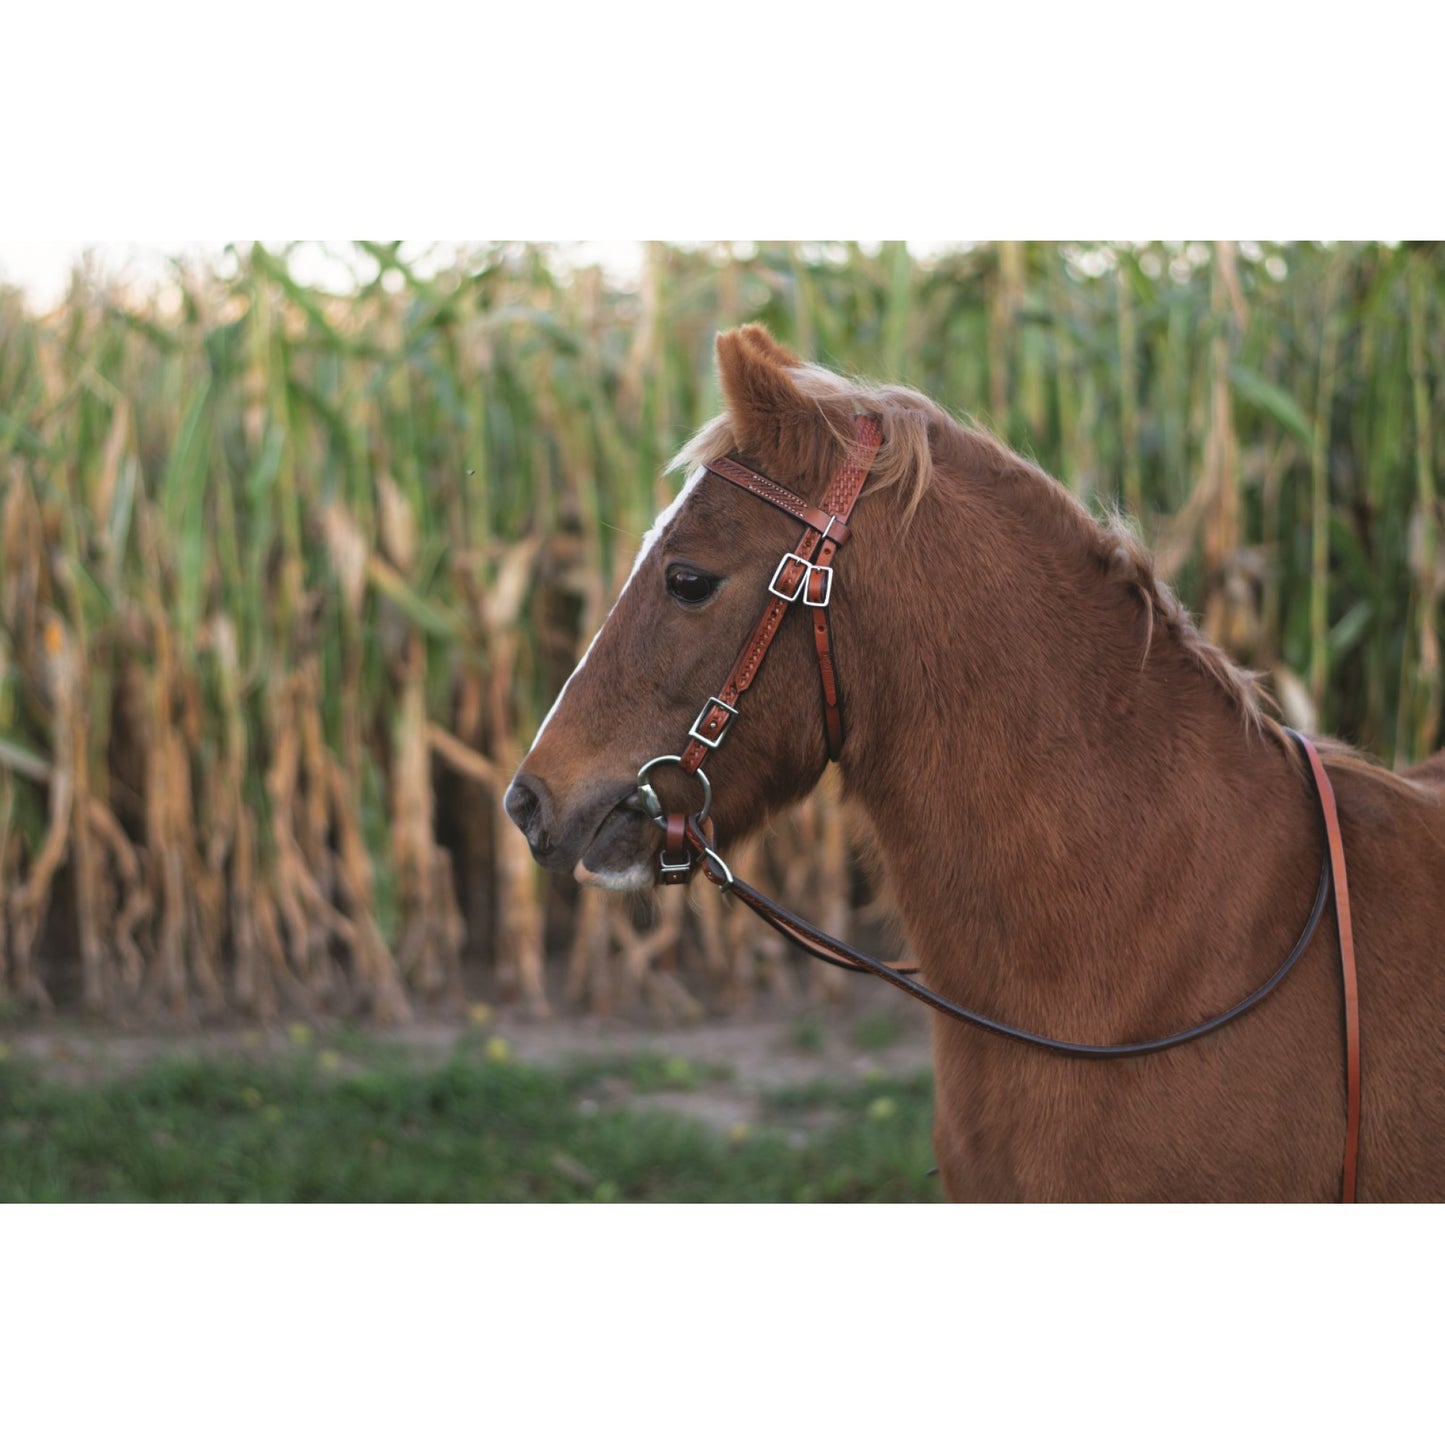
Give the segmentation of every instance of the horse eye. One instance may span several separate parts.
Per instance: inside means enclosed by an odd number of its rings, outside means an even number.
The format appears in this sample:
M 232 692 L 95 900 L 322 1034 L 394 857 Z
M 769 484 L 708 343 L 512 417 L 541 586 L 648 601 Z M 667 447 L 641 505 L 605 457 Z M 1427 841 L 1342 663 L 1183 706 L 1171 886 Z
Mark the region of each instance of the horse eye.
M 666 577 L 667 590 L 673 598 L 685 604 L 697 605 L 709 600 L 717 585 L 717 579 L 682 567 L 673 567 L 668 570 Z

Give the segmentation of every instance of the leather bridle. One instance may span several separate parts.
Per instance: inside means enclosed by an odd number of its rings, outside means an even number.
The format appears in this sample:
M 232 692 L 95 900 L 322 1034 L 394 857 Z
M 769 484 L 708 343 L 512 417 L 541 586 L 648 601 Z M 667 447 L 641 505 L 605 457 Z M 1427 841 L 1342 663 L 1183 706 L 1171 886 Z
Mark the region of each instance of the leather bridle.
M 909 975 L 917 968 L 881 962 L 816 928 L 735 876 L 715 849 L 707 821 L 713 794 L 701 762 L 724 742 L 789 608 L 801 602 L 811 615 L 821 683 L 828 758 L 837 762 L 843 742 L 842 702 L 833 655 L 830 608 L 834 587 L 834 558 L 850 535 L 848 522 L 882 441 L 877 418 L 862 414 L 855 420 L 855 436 L 818 508 L 730 455 L 706 464 L 706 470 L 805 523 L 798 545 L 778 562 L 768 587 L 769 601 L 718 693 L 704 703 L 681 754 L 653 758 L 638 771 L 640 805 L 666 834 L 658 865 L 659 883 L 687 883 L 699 869 L 710 882 L 741 900 L 769 925 L 812 956 L 837 967 L 875 975 L 949 1017 L 1012 1040 L 1077 1059 L 1116 1060 L 1162 1052 L 1210 1034 L 1256 1007 L 1282 983 L 1312 941 L 1333 884 L 1344 987 L 1346 1050 L 1346 1132 L 1341 1202 L 1355 1202 L 1361 1089 L 1358 993 L 1343 843 L 1333 789 L 1313 742 L 1291 729 L 1282 729 L 1306 755 L 1327 836 L 1318 887 L 1306 923 L 1284 962 L 1259 987 L 1230 1008 L 1196 1025 L 1154 1039 L 1116 1044 L 1086 1044 L 1055 1039 L 991 1019 L 939 995 Z M 703 806 L 696 812 L 666 814 L 648 778 L 653 769 L 674 763 L 703 785 Z

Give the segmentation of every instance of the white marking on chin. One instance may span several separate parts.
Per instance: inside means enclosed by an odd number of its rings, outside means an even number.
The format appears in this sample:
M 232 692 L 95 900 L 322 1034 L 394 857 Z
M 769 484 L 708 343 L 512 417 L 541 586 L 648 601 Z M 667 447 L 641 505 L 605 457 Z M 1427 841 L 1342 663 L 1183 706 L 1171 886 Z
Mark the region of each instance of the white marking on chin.
M 650 889 L 654 879 L 653 870 L 649 864 L 639 862 L 624 870 L 595 872 L 587 868 L 580 860 L 574 868 L 574 877 L 579 883 L 615 891 L 632 892 Z
M 628 578 L 602 625 L 589 644 L 543 720 L 529 750 L 535 750 L 562 701 L 569 685 L 582 671 L 613 612 L 653 547 L 696 486 L 706 474 L 706 469 L 699 465 L 693 471 L 678 494 L 658 515 L 643 539 Z M 628 887 L 633 885 L 616 885 L 605 883 L 600 886 Z

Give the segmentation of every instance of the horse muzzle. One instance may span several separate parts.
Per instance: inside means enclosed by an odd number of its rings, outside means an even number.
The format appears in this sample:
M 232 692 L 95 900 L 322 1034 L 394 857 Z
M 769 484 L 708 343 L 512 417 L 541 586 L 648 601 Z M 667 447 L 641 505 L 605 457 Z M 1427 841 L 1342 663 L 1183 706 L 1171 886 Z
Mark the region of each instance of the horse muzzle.
M 521 770 L 512 781 L 503 800 L 506 813 L 527 839 L 535 860 L 549 871 L 572 874 L 581 882 L 631 890 L 651 884 L 656 831 L 638 798 L 635 776 L 591 785 L 571 799 L 561 799 L 540 776 Z

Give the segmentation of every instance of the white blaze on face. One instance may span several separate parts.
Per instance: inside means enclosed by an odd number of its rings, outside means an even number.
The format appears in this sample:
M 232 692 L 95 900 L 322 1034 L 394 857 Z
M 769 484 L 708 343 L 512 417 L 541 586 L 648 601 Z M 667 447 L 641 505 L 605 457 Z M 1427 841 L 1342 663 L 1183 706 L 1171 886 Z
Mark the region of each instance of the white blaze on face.
M 544 718 L 532 745 L 532 749 L 536 748 L 561 703 L 569 685 L 582 671 L 613 612 L 635 577 L 652 548 L 682 507 L 686 500 L 706 473 L 704 467 L 698 466 L 688 477 L 685 484 L 676 497 L 658 515 L 642 540 L 628 579 L 603 624 L 591 641 Z

